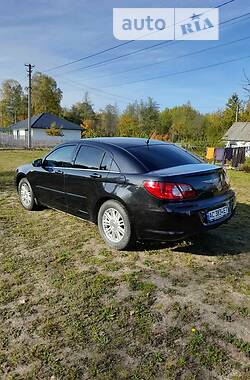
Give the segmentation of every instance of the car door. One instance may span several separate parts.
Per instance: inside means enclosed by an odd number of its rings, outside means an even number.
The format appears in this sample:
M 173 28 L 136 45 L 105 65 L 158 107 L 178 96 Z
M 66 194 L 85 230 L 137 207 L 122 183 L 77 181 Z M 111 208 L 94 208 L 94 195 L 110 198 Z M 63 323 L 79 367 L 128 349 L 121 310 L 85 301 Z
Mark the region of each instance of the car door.
M 40 169 L 36 174 L 36 178 L 33 179 L 33 183 L 35 183 L 35 191 L 41 203 L 55 208 L 67 211 L 67 205 L 65 195 L 65 170 L 72 166 L 74 155 L 76 150 L 77 144 L 73 144 L 71 145 L 65 145 L 56 149 L 46 156 Z
M 68 168 L 65 174 L 65 189 L 68 206 L 70 212 L 86 219 L 91 219 L 94 206 L 99 198 L 105 193 L 104 186 L 109 170 L 107 159 L 109 153 L 103 149 L 98 147 L 83 144 L 78 151 L 72 168 Z

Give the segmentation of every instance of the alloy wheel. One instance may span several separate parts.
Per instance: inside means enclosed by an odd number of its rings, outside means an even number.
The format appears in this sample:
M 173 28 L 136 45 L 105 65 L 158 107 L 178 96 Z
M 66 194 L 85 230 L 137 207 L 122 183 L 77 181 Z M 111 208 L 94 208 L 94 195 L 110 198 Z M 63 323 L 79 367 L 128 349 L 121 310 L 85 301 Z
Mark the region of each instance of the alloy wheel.
M 103 230 L 106 236 L 111 242 L 116 243 L 120 242 L 123 238 L 125 234 L 125 224 L 122 216 L 119 211 L 114 208 L 108 208 L 104 213 L 102 219 L 102 224 Z
M 25 207 L 29 207 L 31 204 L 32 200 L 32 196 L 31 191 L 29 187 L 26 183 L 23 183 L 21 186 L 20 191 L 20 195 L 21 201 L 24 206 Z

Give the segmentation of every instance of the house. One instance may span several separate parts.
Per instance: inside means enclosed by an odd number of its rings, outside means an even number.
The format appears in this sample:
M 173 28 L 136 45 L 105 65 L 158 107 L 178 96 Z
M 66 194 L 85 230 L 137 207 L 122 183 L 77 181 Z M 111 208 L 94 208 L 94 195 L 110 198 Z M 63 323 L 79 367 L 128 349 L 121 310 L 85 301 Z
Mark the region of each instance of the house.
M 228 130 L 223 137 L 223 139 L 226 143 L 226 147 L 247 147 L 247 156 L 250 156 L 250 122 L 235 122 Z
M 68 140 L 77 139 L 81 138 L 81 132 L 82 128 L 80 126 L 69 121 L 49 113 L 44 112 L 35 116 L 31 117 L 31 135 L 32 141 L 39 141 L 45 143 L 53 143 L 53 141 L 58 140 L 63 142 Z M 26 140 L 28 132 L 28 119 L 20 121 L 10 126 L 15 140 Z M 55 126 L 61 130 L 61 136 L 51 136 L 48 134 L 48 130 L 51 126 Z

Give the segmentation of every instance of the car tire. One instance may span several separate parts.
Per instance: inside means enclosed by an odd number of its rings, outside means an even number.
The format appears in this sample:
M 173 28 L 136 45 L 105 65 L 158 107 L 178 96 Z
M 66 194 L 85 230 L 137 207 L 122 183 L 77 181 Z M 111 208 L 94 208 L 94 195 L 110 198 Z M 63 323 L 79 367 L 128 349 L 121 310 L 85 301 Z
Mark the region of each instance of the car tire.
M 119 250 L 126 250 L 132 247 L 134 243 L 135 239 L 131 222 L 127 211 L 123 205 L 119 202 L 114 200 L 107 200 L 100 208 L 98 214 L 98 225 L 99 231 L 102 237 L 109 247 Z
M 18 192 L 21 204 L 27 210 L 31 211 L 36 209 L 36 203 L 34 194 L 30 184 L 27 178 L 22 178 L 19 183 L 18 186 Z

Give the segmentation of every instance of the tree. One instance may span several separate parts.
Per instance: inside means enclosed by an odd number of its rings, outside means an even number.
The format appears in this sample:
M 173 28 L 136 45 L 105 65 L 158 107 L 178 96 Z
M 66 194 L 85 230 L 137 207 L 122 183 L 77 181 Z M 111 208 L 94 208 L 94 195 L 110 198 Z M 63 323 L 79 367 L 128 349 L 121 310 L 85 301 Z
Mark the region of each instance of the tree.
M 98 124 L 99 124 L 98 128 L 99 128 L 102 135 L 110 136 L 114 136 L 116 134 L 119 117 L 119 111 L 117 105 L 108 104 L 103 110 L 101 110 L 98 116 L 99 121 Z
M 87 92 L 86 91 L 84 98 L 81 102 L 78 102 L 75 104 L 69 109 L 65 108 L 63 111 L 63 115 L 66 119 L 79 125 L 85 121 L 88 120 L 95 120 L 96 116 L 94 110 L 93 111 L 93 106 Z
M 206 133 L 207 141 L 209 145 L 214 146 L 220 141 L 223 135 L 227 129 L 227 127 L 225 127 L 224 116 L 224 111 L 222 110 L 217 110 L 219 111 L 206 115 L 206 123 L 207 121 L 206 128 Z
M 125 109 L 123 113 L 123 115 L 125 114 L 134 119 L 139 125 L 140 113 L 140 106 L 138 102 L 139 101 L 134 101 L 133 103 L 129 103 Z
M 136 120 L 136 118 L 126 113 L 123 113 L 119 119 L 118 126 L 118 133 L 120 136 L 129 137 L 134 137 L 138 136 L 138 120 Z
M 240 113 L 243 109 L 243 103 L 240 99 L 238 95 L 235 92 L 228 100 L 226 104 L 226 108 L 224 112 L 224 116 L 225 126 L 229 128 L 236 120 L 236 118 L 239 122 L 240 117 Z
M 159 125 L 159 107 L 157 103 L 150 97 L 148 97 L 147 101 L 143 102 L 144 101 L 141 101 L 139 109 L 139 128 L 141 132 L 141 136 L 148 137 L 156 130 Z
M 81 136 L 82 137 L 88 138 L 93 137 L 98 137 L 98 133 L 96 129 L 97 123 L 96 125 L 96 120 L 91 119 L 87 120 L 86 118 L 80 125 L 82 129 Z
M 46 133 L 50 136 L 63 136 L 62 127 L 61 125 L 61 127 L 57 126 L 56 122 L 52 122 L 50 128 L 46 130 Z
M 172 124 L 172 114 L 170 109 L 169 108 L 165 108 L 160 114 L 160 121 L 159 126 L 157 129 L 157 133 L 164 134 L 168 134 Z
M 172 125 L 170 129 L 170 133 L 172 141 L 185 141 L 185 142 L 194 140 L 200 126 L 199 123 L 197 124 L 198 118 L 199 113 L 192 107 L 190 103 L 188 103 L 181 106 L 176 106 L 171 110 L 172 118 Z M 194 124 L 194 120 L 197 122 Z
M 1 121 L 1 125 L 5 127 L 18 121 L 22 119 L 22 116 L 25 111 L 26 107 L 26 99 L 23 92 L 22 88 L 19 82 L 13 79 L 8 79 L 3 82 L 0 91 L 0 103 Z
M 250 122 L 250 101 L 246 103 L 245 102 L 244 109 L 241 111 L 240 116 L 240 121 L 245 122 Z
M 62 93 L 61 89 L 57 87 L 56 81 L 51 77 L 47 75 L 37 72 L 39 73 L 35 73 L 32 79 L 32 110 L 33 114 L 36 114 L 44 112 L 48 112 L 52 113 L 56 115 L 60 115 L 61 111 L 61 105 L 60 105 L 62 98 Z

